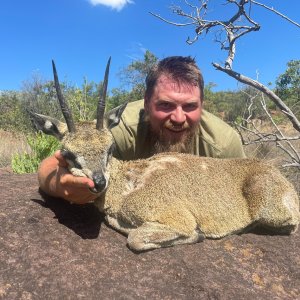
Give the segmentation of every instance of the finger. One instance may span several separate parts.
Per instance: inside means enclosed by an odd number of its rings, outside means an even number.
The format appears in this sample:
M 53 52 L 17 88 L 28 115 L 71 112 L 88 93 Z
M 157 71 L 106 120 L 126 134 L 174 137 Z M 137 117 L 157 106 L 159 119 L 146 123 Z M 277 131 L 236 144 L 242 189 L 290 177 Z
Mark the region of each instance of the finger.
M 74 184 L 78 185 L 79 186 L 85 187 L 92 188 L 94 187 L 94 183 L 91 179 L 84 177 L 77 177 L 73 176 Z
M 78 177 L 74 176 L 71 174 L 64 174 L 61 178 L 61 184 L 65 186 L 71 186 L 80 188 L 81 187 L 93 188 L 94 187 L 94 183 L 91 179 L 84 177 Z
M 59 166 L 62 167 L 67 167 L 68 164 L 67 163 L 60 150 L 59 150 L 55 152 L 54 155 L 55 157 L 58 161 Z
M 78 187 L 74 188 L 74 184 L 72 187 L 65 187 L 63 191 L 63 197 L 64 199 L 69 201 L 72 203 L 81 204 L 85 204 L 91 202 L 93 202 L 98 196 L 90 191 L 87 187 Z

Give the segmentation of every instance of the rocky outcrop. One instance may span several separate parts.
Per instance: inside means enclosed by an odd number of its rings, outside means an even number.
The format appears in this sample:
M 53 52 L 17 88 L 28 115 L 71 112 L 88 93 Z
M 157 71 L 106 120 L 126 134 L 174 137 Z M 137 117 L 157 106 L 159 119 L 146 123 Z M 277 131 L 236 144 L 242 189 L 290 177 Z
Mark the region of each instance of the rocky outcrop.
M 292 236 L 269 235 L 262 232 L 255 232 L 228 237 L 220 240 L 206 240 L 199 244 L 179 246 L 135 254 L 126 247 L 126 238 L 105 225 L 103 216 L 91 205 L 79 206 L 70 204 L 60 199 L 45 197 L 39 193 L 36 175 L 17 175 L 1 170 L 0 175 L 1 200 L 0 219 L 0 298 L 7 299 L 300 299 L 300 231 Z

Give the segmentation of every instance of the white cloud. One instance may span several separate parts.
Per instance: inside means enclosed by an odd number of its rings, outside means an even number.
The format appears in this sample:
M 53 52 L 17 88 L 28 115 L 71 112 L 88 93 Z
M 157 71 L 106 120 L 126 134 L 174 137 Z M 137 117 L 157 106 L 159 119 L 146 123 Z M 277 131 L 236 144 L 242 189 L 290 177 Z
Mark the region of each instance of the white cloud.
M 130 0 L 89 0 L 89 2 L 93 5 L 104 5 L 112 8 L 113 9 L 117 9 L 115 10 L 120 11 L 126 4 L 130 4 L 134 2 Z

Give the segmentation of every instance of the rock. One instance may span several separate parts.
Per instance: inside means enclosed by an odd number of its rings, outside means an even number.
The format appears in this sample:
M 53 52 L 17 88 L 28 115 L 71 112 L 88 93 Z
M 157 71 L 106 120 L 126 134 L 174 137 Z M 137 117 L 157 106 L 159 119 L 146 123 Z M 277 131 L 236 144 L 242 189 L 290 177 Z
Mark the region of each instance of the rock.
M 70 204 L 62 200 L 44 196 L 39 193 L 36 174 L 18 175 L 2 170 L 0 174 L 1 198 L 0 223 L 0 299 L 168 299 L 300 299 L 300 231 L 291 236 L 268 235 L 261 232 L 255 232 L 227 237 L 220 240 L 206 240 L 199 244 L 179 246 L 135 254 L 126 247 L 126 237 L 105 225 L 103 216 L 91 205 L 78 206 Z

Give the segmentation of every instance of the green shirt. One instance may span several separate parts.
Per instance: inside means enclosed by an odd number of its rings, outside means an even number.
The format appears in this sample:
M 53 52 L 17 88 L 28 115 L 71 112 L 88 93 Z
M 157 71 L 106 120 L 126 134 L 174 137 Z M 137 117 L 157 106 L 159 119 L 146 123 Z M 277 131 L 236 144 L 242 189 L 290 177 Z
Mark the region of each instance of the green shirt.
M 116 146 L 115 156 L 120 159 L 125 160 L 130 160 L 150 157 L 152 155 L 151 150 L 150 140 L 148 135 L 149 131 L 149 122 L 144 120 L 144 100 L 129 103 L 123 113 L 119 124 L 111 129 L 112 134 L 115 140 Z M 209 157 L 224 158 L 244 158 L 245 156 L 239 135 L 235 130 L 219 118 L 204 110 L 202 112 L 201 119 L 198 126 L 198 130 L 194 138 L 194 147 L 192 154 Z

